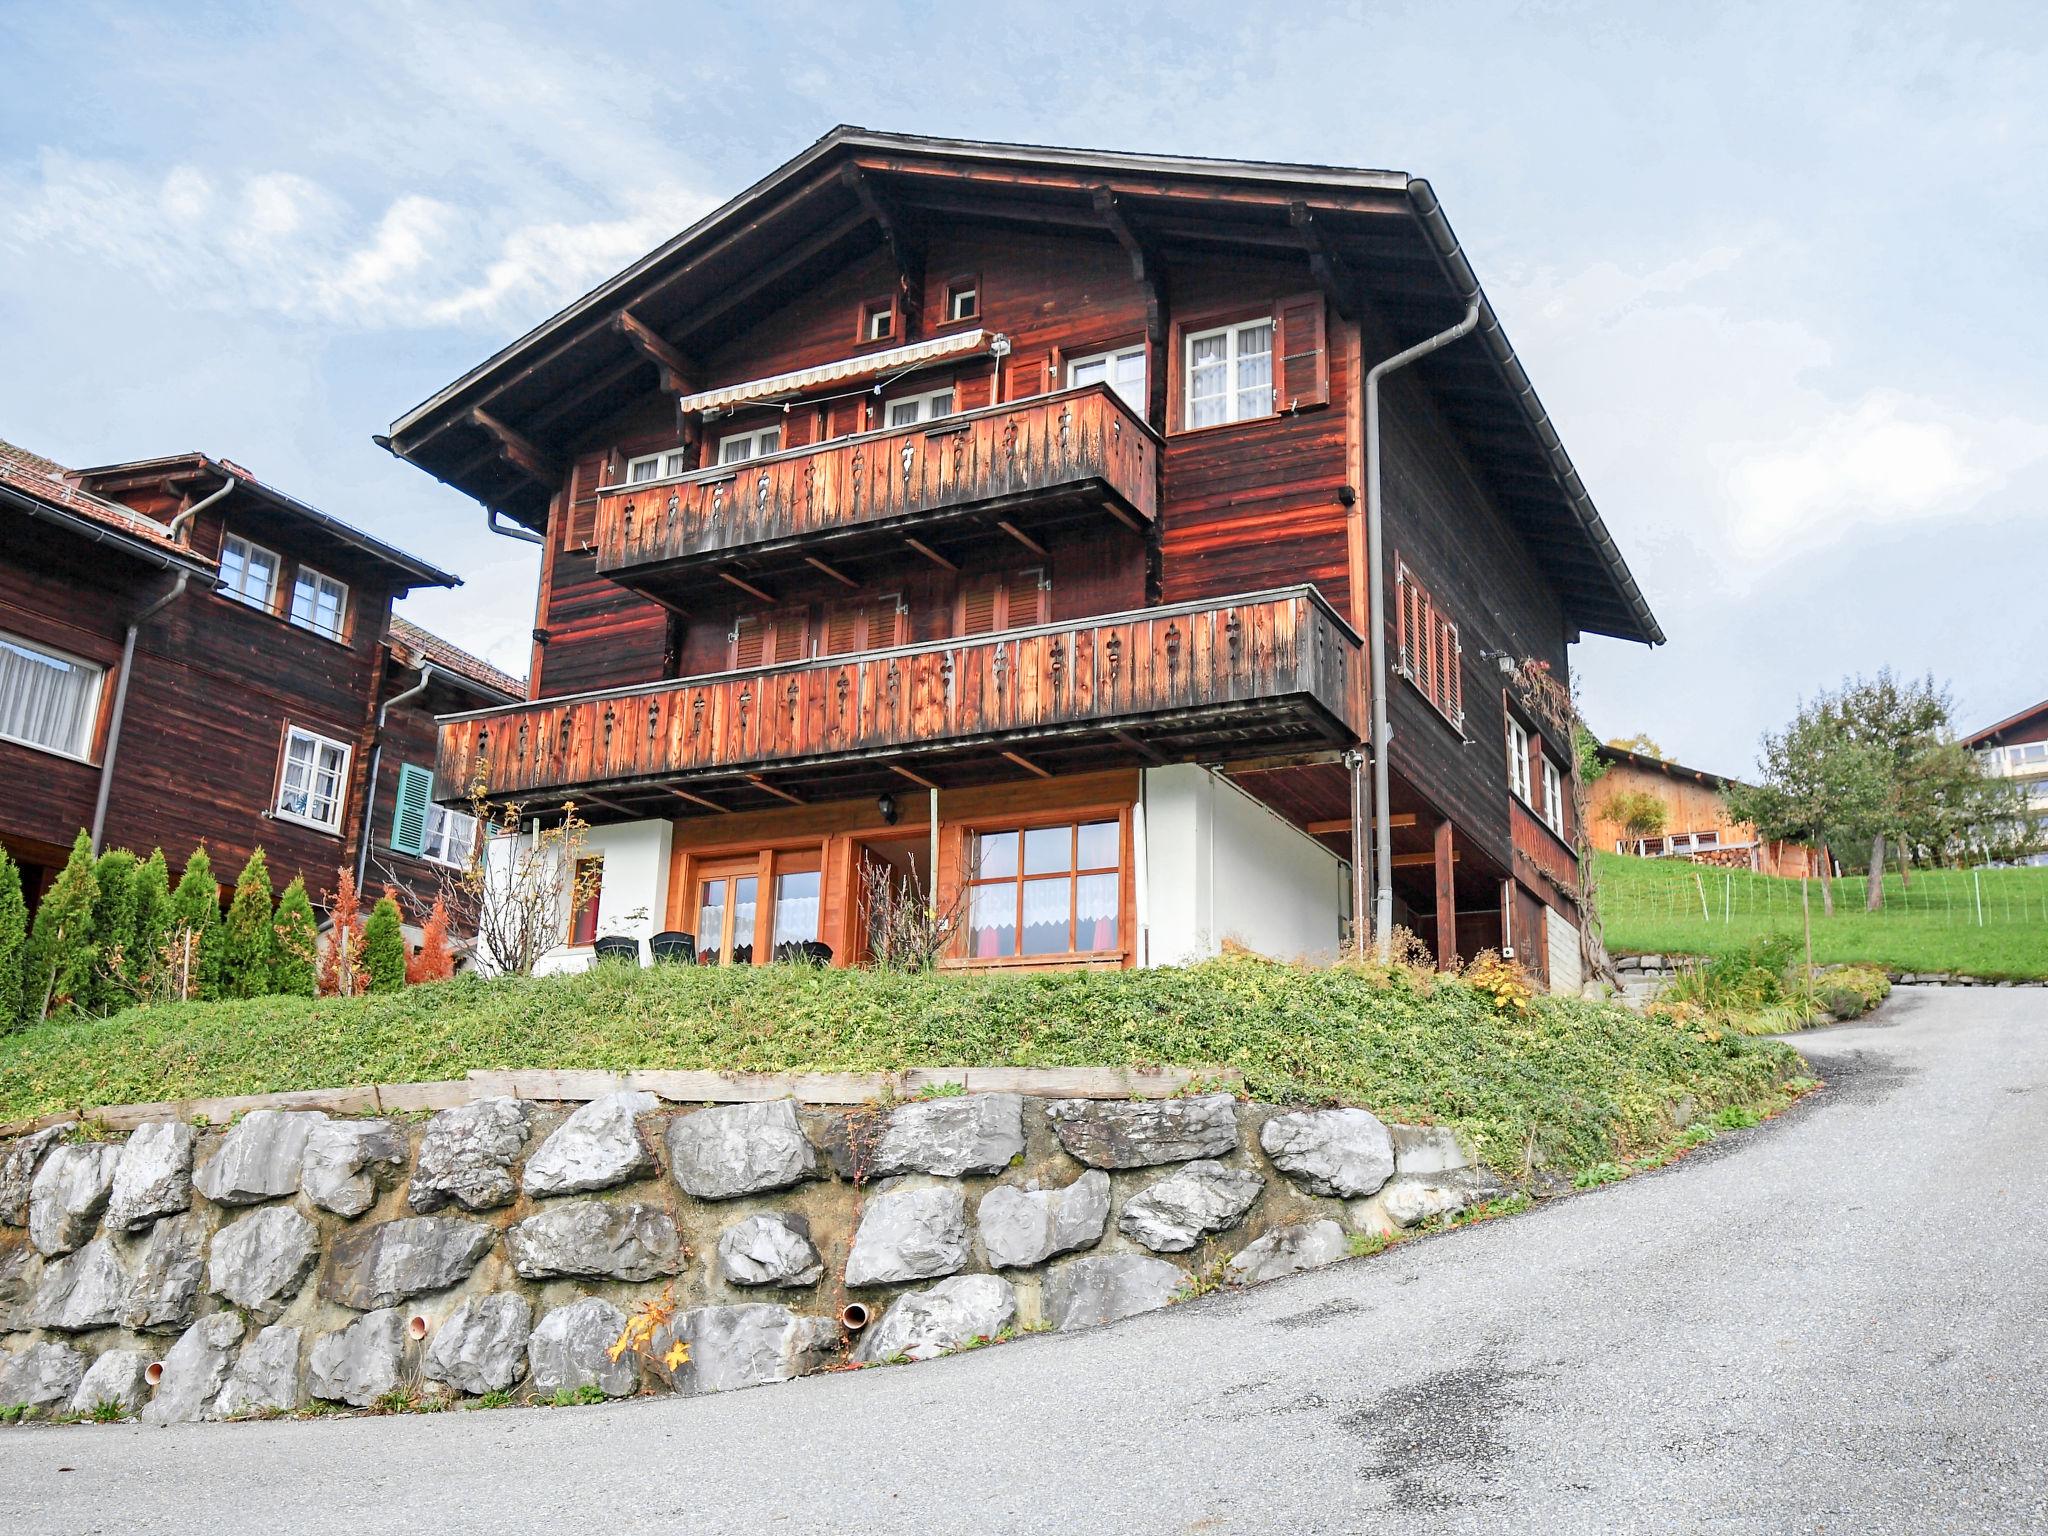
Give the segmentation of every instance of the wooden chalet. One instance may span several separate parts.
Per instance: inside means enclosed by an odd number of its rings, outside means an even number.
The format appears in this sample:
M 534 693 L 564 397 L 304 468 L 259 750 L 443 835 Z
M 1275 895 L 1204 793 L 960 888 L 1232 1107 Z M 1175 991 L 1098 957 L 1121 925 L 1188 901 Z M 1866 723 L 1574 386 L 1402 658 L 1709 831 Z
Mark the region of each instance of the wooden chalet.
M 559 964 L 577 964 L 600 935 L 686 934 L 700 959 L 866 955 L 863 883 L 895 878 L 963 916 L 950 965 L 1130 965 L 1193 959 L 1233 941 L 1272 955 L 1330 955 L 1362 916 L 1374 815 L 1389 823 L 1393 916 L 1450 958 L 1501 945 L 1577 981 L 1575 868 L 1561 754 L 1508 696 L 1509 671 L 1531 657 L 1562 678 L 1579 633 L 1662 639 L 1426 183 L 1397 173 L 962 142 L 841 128 L 393 423 L 384 446 L 482 503 L 491 527 L 543 546 L 529 703 L 444 717 L 436 779 L 443 792 L 481 762 L 495 794 L 547 816 L 571 803 L 593 823 L 602 895 L 566 932 Z M 1386 795 L 1371 803 L 1372 627 L 1385 635 Z M 1375 437 L 1366 407 L 1368 369 L 1463 322 L 1471 331 L 1383 379 Z M 1373 470 L 1382 488 L 1382 585 L 1373 601 Z
M 278 887 L 300 874 L 317 901 L 331 891 L 342 866 L 425 890 L 436 870 L 466 859 L 475 833 L 467 818 L 432 805 L 434 712 L 506 703 L 523 695 L 524 685 L 391 614 L 393 599 L 422 586 L 455 586 L 457 579 L 273 488 L 228 461 L 193 453 L 74 471 L 0 444 L 0 844 L 23 866 L 32 903 L 61 866 L 82 827 L 98 847 L 163 848 L 174 869 L 203 841 L 224 885 L 259 844 Z
M 1977 752 L 1987 772 L 2022 782 L 2031 811 L 2038 813 L 2038 830 L 2043 840 L 2048 842 L 2048 699 L 1964 738 L 1964 744 Z M 2048 851 L 2027 856 L 2025 863 L 2048 865 Z
M 1734 780 L 1661 758 L 1603 745 L 1598 754 L 1609 767 L 1592 785 L 1587 806 L 1593 846 L 1632 856 L 1684 858 L 1694 862 L 1792 878 L 1821 875 L 1828 851 L 1798 841 L 1760 839 L 1754 826 L 1731 817 L 1724 794 Z M 1616 801 L 1629 794 L 1648 794 L 1665 808 L 1664 829 L 1648 836 L 1632 831 L 1618 811 Z

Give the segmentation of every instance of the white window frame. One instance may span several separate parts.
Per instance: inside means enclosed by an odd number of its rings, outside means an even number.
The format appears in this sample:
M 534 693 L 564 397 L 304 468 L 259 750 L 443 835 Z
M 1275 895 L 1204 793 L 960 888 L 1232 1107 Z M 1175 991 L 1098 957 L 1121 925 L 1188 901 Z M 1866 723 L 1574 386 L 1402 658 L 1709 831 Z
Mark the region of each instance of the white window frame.
M 686 452 L 679 448 L 628 458 L 624 470 L 624 484 L 633 485 L 674 477 L 687 472 Z M 651 473 L 641 474 L 637 472 L 644 467 L 651 469 Z
M 863 305 L 860 331 L 863 344 L 868 344 L 895 339 L 895 305 L 887 300 L 873 300 Z
M 287 614 L 288 621 L 295 626 L 336 641 L 345 640 L 349 611 L 350 589 L 348 584 L 302 563 L 295 572 L 291 601 Z M 336 595 L 335 627 L 330 630 L 310 617 L 303 619 L 298 615 L 300 589 L 310 581 L 313 591 L 312 613 L 317 615 L 319 597 L 330 587 Z
M 1277 398 L 1277 380 L 1273 374 L 1277 362 L 1278 328 L 1275 316 L 1269 314 L 1185 334 L 1183 341 L 1183 422 L 1187 430 L 1265 419 L 1273 415 Z M 1194 418 L 1197 401 L 1195 394 L 1195 345 L 1220 337 L 1227 338 L 1223 364 L 1227 386 L 1221 397 L 1226 414 L 1218 421 L 1197 423 Z M 1263 411 L 1242 408 L 1239 397 L 1250 392 L 1238 385 L 1237 374 L 1245 355 L 1241 349 L 1244 332 L 1264 326 L 1269 332 L 1266 353 L 1269 377 L 1265 389 L 1267 404 Z
M 1125 403 L 1142 416 L 1147 408 L 1149 362 L 1146 344 L 1139 343 L 1071 359 L 1067 364 L 1066 386 L 1070 388 L 1079 387 L 1081 382 L 1074 376 L 1082 369 L 1099 363 L 1103 368 L 1102 379 Z M 1138 363 L 1136 394 L 1129 392 L 1117 377 L 1117 365 L 1134 358 Z
M 1565 834 L 1565 820 L 1563 806 L 1563 776 L 1554 761 L 1546 755 L 1542 758 L 1542 785 L 1543 795 L 1542 820 L 1561 839 Z
M 283 564 L 276 551 L 235 534 L 225 534 L 220 557 L 223 568 L 230 551 L 236 553 L 243 582 L 232 583 L 223 577 L 215 589 L 224 596 L 260 611 L 275 614 L 282 583 Z M 261 554 L 269 563 L 272 579 L 268 590 L 260 599 L 247 592 L 245 584 L 250 567 L 252 554 Z
M 979 295 L 979 278 L 962 280 L 956 283 L 949 283 L 946 290 L 947 313 L 945 323 L 949 324 L 962 322 L 978 318 L 980 314 Z M 971 299 L 973 306 L 962 313 L 961 299 Z
M 478 820 L 470 813 L 430 802 L 421 847 L 421 856 L 430 861 L 455 869 L 466 868 L 477 844 Z
M 740 464 L 781 451 L 783 430 L 780 424 L 725 436 L 719 440 L 717 459 L 721 467 Z
M 345 815 L 353 750 L 349 744 L 288 723 L 279 769 L 272 813 L 280 819 L 339 836 Z M 321 748 L 335 748 L 340 754 L 339 764 L 335 771 L 332 820 L 326 820 L 287 808 L 286 801 L 292 767 L 292 748 L 297 741 L 305 741 L 312 751 L 307 764 L 309 774 L 318 775 Z M 308 787 L 308 804 L 313 802 L 313 791 Z
M 86 763 L 91 761 L 90 754 L 96 734 L 107 671 L 104 666 L 6 632 L 0 632 L 0 644 L 20 652 L 78 669 L 91 677 L 89 704 L 84 713 L 80 750 L 73 750 L 0 730 L 0 739 L 31 749 Z
M 1532 804 L 1531 771 L 1529 757 L 1530 740 L 1528 732 L 1514 716 L 1508 715 L 1506 726 L 1506 742 L 1511 790 L 1526 804 Z
M 883 402 L 883 420 L 885 429 L 894 429 L 937 421 L 955 414 L 955 387 L 950 383 L 944 387 L 913 395 L 893 398 Z M 905 420 L 895 420 L 898 410 L 910 406 L 912 414 Z M 945 400 L 945 409 L 938 411 L 935 407 L 940 400 Z

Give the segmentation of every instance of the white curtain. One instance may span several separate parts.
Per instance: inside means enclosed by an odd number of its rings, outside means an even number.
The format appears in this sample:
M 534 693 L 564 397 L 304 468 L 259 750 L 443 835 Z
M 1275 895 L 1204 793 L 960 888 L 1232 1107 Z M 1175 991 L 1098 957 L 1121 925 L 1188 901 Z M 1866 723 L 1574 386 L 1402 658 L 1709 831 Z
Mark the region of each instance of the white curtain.
M 81 757 L 88 754 L 102 675 L 101 669 L 48 654 L 11 639 L 0 637 L 0 735 Z

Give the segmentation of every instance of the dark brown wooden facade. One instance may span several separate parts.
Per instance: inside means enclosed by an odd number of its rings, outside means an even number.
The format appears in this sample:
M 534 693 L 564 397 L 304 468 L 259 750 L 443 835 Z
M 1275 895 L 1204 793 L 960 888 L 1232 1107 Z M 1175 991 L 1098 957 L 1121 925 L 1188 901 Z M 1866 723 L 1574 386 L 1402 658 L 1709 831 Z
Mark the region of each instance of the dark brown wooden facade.
M 1543 823 L 1540 767 L 1521 798 L 1508 773 L 1507 663 L 1542 661 L 1561 679 L 1580 631 L 1662 639 L 1423 183 L 1396 174 L 1041 150 L 841 131 L 393 425 L 389 447 L 546 540 L 529 706 L 448 721 L 439 778 L 482 760 L 495 790 L 541 807 L 573 799 L 598 820 L 661 817 L 686 841 L 732 817 L 791 819 L 907 783 L 954 792 L 1007 783 L 1026 805 L 1065 778 L 1192 762 L 1215 765 L 1329 849 L 1352 854 L 1354 767 L 1367 730 L 1366 631 L 1378 622 L 1401 659 L 1395 569 L 1442 614 L 1428 659 L 1398 660 L 1390 678 L 1395 878 L 1404 920 L 1448 954 L 1512 937 L 1517 888 L 1538 908 L 1570 914 L 1570 831 Z M 1468 301 L 1483 308 L 1478 334 L 1391 378 L 1381 399 L 1387 592 L 1369 593 L 1363 383 L 1368 366 L 1455 321 Z M 691 897 L 679 887 L 667 919 L 687 929 Z
M 301 875 L 317 900 L 333 889 L 339 868 L 357 866 L 373 817 L 389 827 L 388 785 L 371 794 L 371 761 L 396 749 L 430 765 L 434 711 L 505 700 L 514 690 L 466 679 L 386 711 L 380 736 L 379 707 L 418 680 L 413 655 L 390 640 L 392 599 L 417 586 L 451 584 L 451 578 L 267 487 L 233 466 L 195 454 L 70 473 L 15 449 L 0 450 L 0 637 L 97 668 L 88 730 L 61 750 L 0 732 L 0 843 L 26 868 L 33 896 L 52 878 L 79 830 L 97 828 L 102 847 L 163 848 L 175 871 L 202 842 L 224 884 L 259 845 L 278 886 Z M 346 759 L 333 809 L 298 817 L 281 812 L 286 760 L 294 732 L 338 745 Z M 223 589 L 222 551 L 232 537 L 275 563 L 267 603 L 244 602 Z M 343 587 L 331 633 L 291 619 L 302 570 L 324 579 L 330 599 Z M 123 678 L 124 645 L 131 622 L 137 628 Z

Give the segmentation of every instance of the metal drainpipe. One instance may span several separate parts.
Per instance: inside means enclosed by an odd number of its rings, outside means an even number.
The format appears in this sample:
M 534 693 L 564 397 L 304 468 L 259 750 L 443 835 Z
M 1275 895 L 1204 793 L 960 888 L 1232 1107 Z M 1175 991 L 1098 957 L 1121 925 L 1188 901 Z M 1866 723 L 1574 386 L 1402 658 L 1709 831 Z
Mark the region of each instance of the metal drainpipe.
M 175 516 L 167 526 L 167 532 L 175 542 L 185 543 L 184 530 L 198 514 L 226 497 L 236 484 L 236 478 L 230 474 L 221 487 Z
M 120 664 L 120 670 L 101 766 L 90 836 L 92 850 L 96 856 L 102 851 L 103 837 L 138 635 L 140 627 L 180 598 L 187 589 L 191 572 L 180 570 L 170 590 L 135 615 L 126 627 Z
M 1455 325 L 1374 365 L 1367 374 L 1365 409 L 1368 548 L 1370 597 L 1368 632 L 1372 694 L 1372 714 L 1374 941 L 1382 962 L 1390 954 L 1393 902 L 1388 750 L 1391 736 L 1387 704 L 1387 676 L 1384 615 L 1385 559 L 1382 508 L 1379 390 L 1382 378 L 1473 332 L 1480 316 L 1480 297 L 1475 289 L 1462 319 Z
M 421 662 L 420 679 L 415 685 L 383 701 L 379 708 L 376 720 L 376 739 L 373 744 L 366 787 L 367 804 L 364 809 L 363 831 L 356 862 L 355 878 L 359 889 L 366 873 L 368 851 L 372 838 L 377 780 L 381 765 L 382 737 L 390 708 L 420 695 L 430 686 L 435 669 L 431 663 Z

